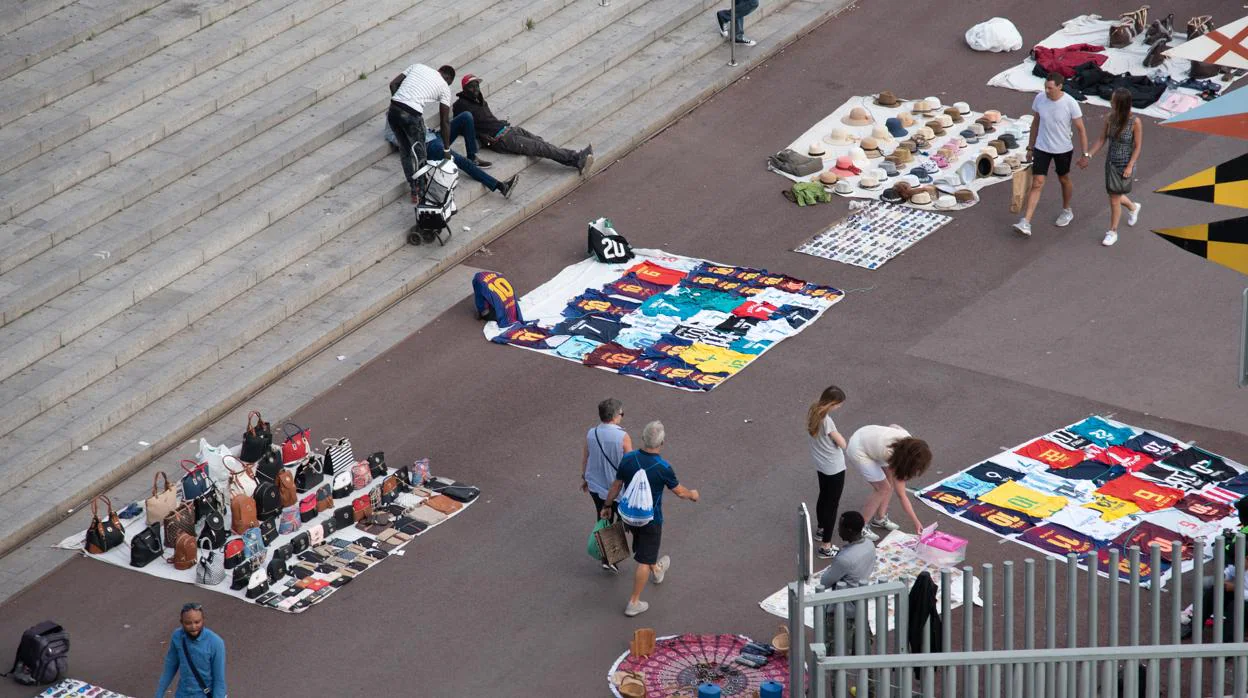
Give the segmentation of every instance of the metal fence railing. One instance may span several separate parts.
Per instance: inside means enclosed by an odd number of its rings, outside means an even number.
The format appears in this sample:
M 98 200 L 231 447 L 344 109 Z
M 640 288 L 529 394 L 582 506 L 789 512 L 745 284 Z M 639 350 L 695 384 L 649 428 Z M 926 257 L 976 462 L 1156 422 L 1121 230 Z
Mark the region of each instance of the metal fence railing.
M 1181 574 L 1181 544 L 1175 540 L 1176 563 L 1163 593 L 1159 572 L 1169 564 L 1160 546 L 1153 544 L 1143 560 L 1139 548 L 1131 547 L 1125 560 L 1111 550 L 1103 570 L 1117 570 L 1124 582 L 1098 574 L 1095 563 L 1079 568 L 1076 555 L 1069 555 L 1063 569 L 1054 558 L 962 567 L 963 607 L 952 609 L 950 570 L 941 571 L 937 604 L 941 626 L 934 633 L 929 618 L 920 626 L 911 622 L 909 598 L 912 580 L 898 580 L 848 589 L 808 591 L 805 582 L 813 575 L 809 517 L 803 505 L 799 513 L 799 580 L 788 585 L 791 651 L 790 695 L 816 698 L 941 696 L 1047 698 L 1198 698 L 1205 696 L 1248 698 L 1248 644 L 1245 640 L 1245 537 L 1238 533 L 1229 543 L 1220 537 L 1209 544 L 1196 540 L 1187 547 L 1195 566 Z M 814 637 L 808 641 L 803 619 L 807 609 L 813 610 Z M 974 577 L 981 580 L 982 609 L 974 605 Z M 1191 617 L 1191 640 L 1183 641 L 1185 609 Z M 1228 583 L 1222 571 L 1229 564 L 1234 567 Z M 869 629 L 867 618 L 875 620 L 875 633 Z

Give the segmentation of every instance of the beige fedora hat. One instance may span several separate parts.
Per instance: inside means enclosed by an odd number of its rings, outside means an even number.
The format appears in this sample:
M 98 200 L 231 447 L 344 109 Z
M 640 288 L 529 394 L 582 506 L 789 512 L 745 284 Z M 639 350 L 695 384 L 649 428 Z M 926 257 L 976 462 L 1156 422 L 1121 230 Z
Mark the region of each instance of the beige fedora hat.
M 846 124 L 852 126 L 863 126 L 872 124 L 874 120 L 866 108 L 861 106 L 857 106 L 852 108 L 846 116 L 842 117 L 841 121 Z

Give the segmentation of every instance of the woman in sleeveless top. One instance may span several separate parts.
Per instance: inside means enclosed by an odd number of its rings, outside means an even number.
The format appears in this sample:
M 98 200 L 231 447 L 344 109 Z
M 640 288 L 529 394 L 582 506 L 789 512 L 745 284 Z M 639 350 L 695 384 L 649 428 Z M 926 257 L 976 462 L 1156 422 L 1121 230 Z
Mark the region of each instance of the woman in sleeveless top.
M 1135 166 L 1142 148 L 1142 121 L 1132 111 L 1131 93 L 1123 88 L 1116 88 L 1111 97 L 1111 111 L 1106 120 L 1099 138 L 1089 154 L 1094 157 L 1103 146 L 1107 146 L 1105 178 L 1110 207 L 1110 226 L 1101 243 L 1107 247 L 1117 242 L 1117 230 L 1123 206 L 1127 209 L 1127 224 L 1134 226 L 1138 219 L 1140 204 L 1128 198 Z

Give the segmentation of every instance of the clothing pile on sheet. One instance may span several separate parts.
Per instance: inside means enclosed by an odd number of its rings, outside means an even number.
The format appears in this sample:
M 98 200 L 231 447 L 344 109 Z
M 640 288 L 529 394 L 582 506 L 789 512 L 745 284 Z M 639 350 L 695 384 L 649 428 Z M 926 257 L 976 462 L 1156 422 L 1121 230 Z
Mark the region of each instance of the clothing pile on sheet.
M 1105 577 L 1111 548 L 1120 552 L 1120 576 L 1126 578 L 1128 550 L 1135 545 L 1141 549 L 1141 578 L 1151 581 L 1155 574 L 1163 585 L 1177 557 L 1182 570 L 1191 569 L 1194 540 L 1210 541 L 1225 529 L 1238 526 L 1233 504 L 1248 493 L 1248 472 L 1244 466 L 1168 436 L 1132 427 L 1104 417 L 1093 416 L 1030 441 L 923 489 L 919 498 L 930 506 L 970 524 L 1061 559 L 1076 553 L 1083 567 L 1093 563 Z M 1150 544 L 1158 543 L 1162 551 L 1161 570 L 1149 568 Z M 1179 551 L 1172 550 L 1172 540 L 1182 543 Z
M 1024 168 L 1026 141 L 1032 119 L 1030 115 L 1015 120 L 1004 116 L 998 110 L 974 111 L 963 101 L 944 106 L 937 97 L 904 101 L 886 90 L 878 95 L 851 98 L 769 160 L 768 168 L 794 182 L 793 191 L 784 193 L 794 202 L 803 202 L 800 189 L 815 185 L 840 196 L 873 199 L 928 210 L 960 210 L 978 203 L 978 191 L 989 185 L 1010 180 L 1014 172 Z
M 718 686 L 722 697 L 745 698 L 758 695 L 764 683 L 778 684 L 781 692 L 787 694 L 789 663 L 787 653 L 777 651 L 767 643 L 755 642 L 744 636 L 732 634 L 685 634 L 655 638 L 653 650 L 649 654 L 634 656 L 628 650 L 614 662 L 607 674 L 609 688 L 615 697 L 639 695 L 657 697 L 698 696 L 698 686 L 707 683 Z M 619 687 L 628 679 L 639 682 L 636 692 L 623 693 Z
M 63 679 L 38 694 L 36 698 L 64 697 L 103 698 L 129 698 L 122 694 L 108 690 L 87 682 L 75 679 Z
M 914 210 L 874 200 L 796 247 L 794 251 L 874 270 L 953 219 L 948 216 L 931 212 Z
M 388 468 L 382 451 L 357 460 L 349 438 L 326 440 L 325 454 L 317 453 L 310 443 L 310 431 L 288 424 L 285 442 L 272 444 L 272 429 L 253 411 L 241 447 L 212 446 L 202 439 L 196 460 L 182 460 L 183 475 L 174 485 L 164 473 L 156 473 L 151 497 L 115 512 L 107 496 L 92 500 L 93 519 L 86 533 L 68 537 L 58 545 L 107 563 L 198 586 L 286 612 L 303 612 L 393 553 L 401 556 L 409 540 L 461 512 L 479 496 L 478 488 L 431 475 L 427 458 L 398 469 Z
M 762 269 L 727 265 L 648 249 L 633 249 L 637 256 L 629 262 L 610 264 L 589 259 L 570 266 L 520 300 L 521 315 L 528 320 L 501 327 L 496 321 L 487 322 L 484 331 L 487 339 L 684 390 L 707 392 L 731 377 L 777 343 L 802 331 L 844 296 L 840 290 Z
M 1062 29 L 1039 42 L 1023 62 L 996 75 L 988 81 L 989 85 L 1027 92 L 1042 92 L 1046 74 L 1052 70 L 1066 77 L 1065 90 L 1078 100 L 1107 107 L 1114 88 L 1123 87 L 1132 93 L 1136 114 L 1163 119 L 1179 114 L 1215 97 L 1233 81 L 1225 77 L 1206 76 L 1199 72 L 1193 77 L 1191 61 L 1166 56 L 1162 53 L 1168 44 L 1157 32 L 1166 30 L 1114 30 L 1127 19 L 1106 20 L 1097 15 L 1081 15 L 1063 23 Z M 1169 35 L 1180 45 L 1184 30 L 1180 28 Z M 1120 32 L 1111 40 L 1112 31 Z
M 920 558 L 916 551 L 918 536 L 893 530 L 876 545 L 876 565 L 872 577 L 872 583 L 895 581 L 913 582 L 922 572 L 929 572 L 939 592 L 942 568 Z M 788 619 L 788 591 L 786 586 L 760 602 L 760 607 L 770 614 Z M 950 567 L 950 589 L 951 609 L 960 607 L 963 603 L 964 576 L 962 569 Z M 868 602 L 867 616 L 871 633 L 877 632 L 874 602 Z M 980 579 L 973 576 L 973 603 L 978 606 L 984 605 L 980 593 Z M 887 625 L 889 630 L 895 629 L 895 606 L 890 600 L 886 610 Z M 823 571 L 819 570 L 806 584 L 808 593 L 814 593 Z M 807 627 L 813 628 L 813 610 L 808 608 L 803 620 Z

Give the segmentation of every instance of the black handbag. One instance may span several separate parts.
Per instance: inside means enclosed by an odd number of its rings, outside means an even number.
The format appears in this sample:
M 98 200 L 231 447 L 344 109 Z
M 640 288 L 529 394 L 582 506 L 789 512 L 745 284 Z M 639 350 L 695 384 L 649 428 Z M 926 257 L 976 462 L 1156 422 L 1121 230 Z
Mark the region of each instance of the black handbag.
M 246 560 L 232 568 L 232 579 L 230 588 L 235 591 L 243 589 L 247 587 L 252 574 L 257 570 L 262 556 L 257 556 Z
M 323 533 L 323 537 L 327 540 L 331 537 L 334 532 L 338 530 L 337 524 L 332 515 L 330 517 L 321 522 L 321 525 Z
M 277 559 L 288 560 L 293 554 L 293 549 L 292 544 L 288 543 L 283 545 L 272 548 L 272 558 Z
M 228 537 L 223 516 L 216 512 L 211 512 L 203 521 L 199 536 L 199 547 L 217 550 L 223 548 Z
M 479 488 L 474 486 L 454 485 L 442 489 L 438 492 L 462 503 L 469 503 L 479 496 L 480 492 Z
M 270 545 L 276 540 L 278 535 L 277 522 L 274 520 L 262 521 L 259 526 L 262 539 L 266 547 Z
M 277 476 L 283 467 L 279 454 L 270 448 L 263 453 L 253 466 L 257 482 L 263 482 L 276 483 Z
M 378 451 L 370 455 L 367 460 L 370 470 L 370 476 L 374 479 L 387 475 L 387 465 L 386 467 L 384 452 Z
M 324 458 L 318 454 L 311 453 L 295 466 L 295 484 L 298 492 L 305 493 L 319 486 L 324 481 Z
M 258 518 L 262 521 L 268 521 L 276 518 L 282 511 L 280 494 L 276 485 L 271 482 L 260 479 L 253 493 Z
M 294 536 L 291 541 L 290 546 L 292 554 L 296 555 L 308 549 L 310 542 L 310 537 L 308 532 L 304 531 Z
M 266 571 L 270 585 L 275 584 L 287 575 L 287 565 L 285 559 L 276 557 L 268 563 Z
M 100 495 L 91 500 L 92 520 L 85 536 L 85 547 L 87 552 L 93 554 L 101 554 L 124 543 L 124 529 L 118 517 L 111 507 L 111 500 L 104 495 Z M 98 503 L 102 499 L 107 507 L 106 515 L 102 519 L 98 512 Z
M 335 509 L 332 517 L 336 530 L 343 530 L 353 525 L 354 521 L 354 507 L 351 505 L 347 505 Z
M 272 433 L 270 424 L 264 421 L 259 411 L 251 411 L 248 417 L 248 425 L 243 435 L 239 459 L 246 463 L 255 463 L 267 452 L 271 452 L 272 440 Z
M 223 515 L 226 509 L 224 495 L 214 482 L 209 479 L 207 490 L 198 497 L 194 499 L 196 521 L 198 522 L 214 513 Z
M 132 567 L 141 568 L 158 558 L 162 557 L 163 548 L 160 536 L 160 522 L 155 522 L 132 538 L 130 545 L 131 550 L 130 563 Z

